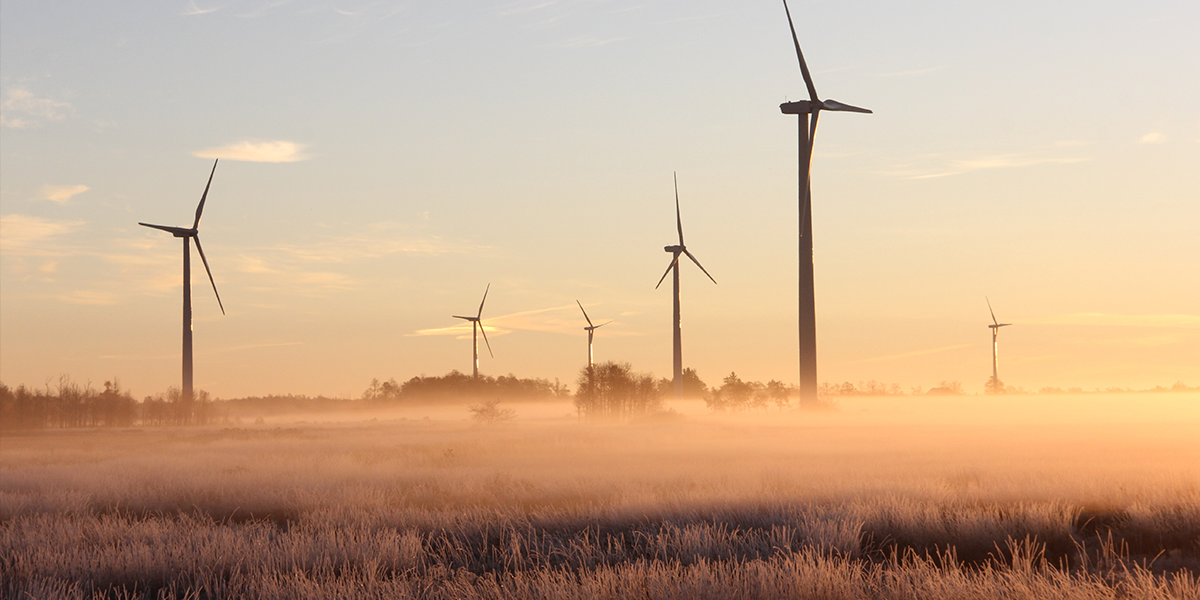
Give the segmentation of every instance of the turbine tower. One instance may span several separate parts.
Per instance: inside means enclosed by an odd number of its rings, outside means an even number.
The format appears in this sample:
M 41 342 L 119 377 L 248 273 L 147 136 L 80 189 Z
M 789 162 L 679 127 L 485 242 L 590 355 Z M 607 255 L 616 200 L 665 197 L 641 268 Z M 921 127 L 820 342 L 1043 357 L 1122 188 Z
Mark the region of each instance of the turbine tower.
M 816 351 L 815 298 L 813 258 L 811 196 L 810 173 L 813 143 L 820 110 L 867 113 L 872 111 L 831 100 L 820 100 L 803 56 L 787 4 L 784 0 L 784 4 L 801 72 L 810 99 L 780 104 L 781 113 L 798 115 L 799 127 L 799 365 L 799 393 L 801 406 L 812 406 L 816 404 L 818 391 Z
M 490 282 L 485 289 L 485 294 L 475 317 L 452 315 L 456 318 L 466 320 L 472 322 L 473 336 L 473 377 L 478 378 L 479 372 L 478 333 L 482 331 L 485 342 L 489 351 L 489 355 L 495 358 L 490 348 L 490 343 L 487 339 L 485 330 L 482 324 L 481 319 L 482 309 L 486 300 L 487 293 L 490 289 Z
M 198 226 L 217 164 L 215 160 L 210 177 L 197 207 L 193 225 L 189 228 L 167 226 L 138 222 L 139 225 L 168 232 L 183 240 L 183 331 L 182 354 L 182 400 L 187 403 L 193 400 L 193 353 L 190 256 L 190 241 L 194 239 L 197 250 L 210 280 L 222 314 L 225 313 L 198 236 Z
M 992 357 L 993 369 L 992 386 L 999 386 L 998 371 L 998 330 L 1003 327 L 1011 325 L 1011 323 L 999 323 L 990 304 L 990 300 L 985 296 L 993 322 L 993 324 L 988 325 L 992 332 L 992 337 L 993 341 L 992 348 Z
M 593 325 L 588 316 L 581 303 L 577 299 L 577 304 L 579 305 L 588 324 L 589 325 L 583 329 L 588 332 L 588 368 L 591 369 L 594 364 L 593 339 L 594 331 L 604 325 L 611 323 L 612 321 L 605 322 L 599 325 Z
M 668 273 L 673 273 L 673 379 L 674 395 L 676 399 L 682 398 L 683 373 L 681 350 L 680 297 L 679 258 L 682 253 L 692 260 L 715 285 L 717 283 L 693 255 L 686 249 L 680 215 L 677 176 L 673 174 L 675 181 L 675 195 L 679 241 L 678 245 L 665 246 L 664 251 L 674 254 L 672 260 L 655 288 L 657 290 Z

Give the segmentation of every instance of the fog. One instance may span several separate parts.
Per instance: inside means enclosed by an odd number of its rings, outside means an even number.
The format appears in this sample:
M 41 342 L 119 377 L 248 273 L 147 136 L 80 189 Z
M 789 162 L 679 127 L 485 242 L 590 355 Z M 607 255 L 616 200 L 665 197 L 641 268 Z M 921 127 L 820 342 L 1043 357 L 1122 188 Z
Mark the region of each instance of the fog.
M 388 598 L 619 597 L 628 586 L 660 590 L 649 597 L 782 597 L 803 586 L 819 586 L 829 598 L 1011 597 L 1189 598 L 1200 589 L 1200 393 L 1146 393 L 1064 396 L 850 397 L 822 411 L 767 410 L 740 414 L 711 413 L 702 402 L 681 402 L 632 423 L 582 423 L 570 402 L 501 403 L 517 413 L 510 422 L 481 426 L 466 406 L 370 408 L 345 412 L 233 417 L 240 425 L 5 433 L 0 450 L 0 563 L 10 575 L 0 594 L 87 598 L 98 588 L 119 597 L 151 597 L 160 584 L 181 595 L 270 598 L 362 596 Z

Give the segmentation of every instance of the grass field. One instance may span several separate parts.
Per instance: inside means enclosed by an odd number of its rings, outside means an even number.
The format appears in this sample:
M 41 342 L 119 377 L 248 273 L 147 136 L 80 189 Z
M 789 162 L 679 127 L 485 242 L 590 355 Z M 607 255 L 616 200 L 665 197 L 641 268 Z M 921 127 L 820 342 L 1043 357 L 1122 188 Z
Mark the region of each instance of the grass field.
M 689 404 L 675 405 L 681 417 L 630 425 L 580 425 L 569 404 L 514 405 L 519 417 L 507 426 L 473 427 L 465 407 L 279 417 L 254 426 L 4 434 L 0 451 L 0 592 L 7 598 L 1055 598 L 1200 598 L 1200 394 L 1115 395 L 843 399 L 837 410 L 818 413 L 777 412 L 721 417 Z

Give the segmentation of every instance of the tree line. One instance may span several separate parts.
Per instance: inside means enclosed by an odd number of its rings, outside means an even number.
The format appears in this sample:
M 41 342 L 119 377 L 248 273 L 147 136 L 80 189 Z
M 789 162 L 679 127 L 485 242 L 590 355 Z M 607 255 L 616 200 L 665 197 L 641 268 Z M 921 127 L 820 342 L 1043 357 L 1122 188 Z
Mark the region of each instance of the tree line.
M 383 381 L 374 378 L 360 398 L 370 403 L 393 404 L 447 404 L 478 400 L 522 401 L 563 399 L 570 396 L 570 390 L 556 380 L 519 378 L 511 374 L 497 377 L 483 375 L 476 377 L 454 370 L 443 376 L 416 376 L 401 384 L 394 379 Z
M 63 375 L 54 387 L 48 383 L 40 389 L 19 385 L 14 389 L 0 382 L 0 430 L 24 430 L 54 428 L 78 428 L 152 426 L 206 424 L 214 417 L 213 404 L 207 392 L 198 390 L 191 401 L 185 401 L 179 388 L 171 388 L 166 392 L 137 401 L 128 390 L 122 388 L 117 378 L 104 382 L 102 391 L 89 384 L 82 385 Z

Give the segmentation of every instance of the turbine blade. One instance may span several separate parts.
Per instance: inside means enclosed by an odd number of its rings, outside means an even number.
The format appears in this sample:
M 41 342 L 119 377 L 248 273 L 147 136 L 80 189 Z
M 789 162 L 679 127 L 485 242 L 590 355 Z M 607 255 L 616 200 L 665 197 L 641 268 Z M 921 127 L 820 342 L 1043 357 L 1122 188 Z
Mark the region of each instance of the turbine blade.
M 705 269 L 699 262 L 690 252 L 685 249 L 683 252 L 703 271 L 705 275 L 709 277 L 713 282 L 714 284 L 718 283 L 715 280 Z
M 470 321 L 474 321 L 475 319 L 476 318 L 464 316 L 452 315 L 453 318 L 456 318 Z
M 677 263 L 679 255 L 679 252 L 675 252 L 672 260 L 658 283 L 656 284 L 655 289 L 658 289 L 665 277 L 669 274 L 671 270 Z
M 998 321 L 995 316 L 992 308 L 990 305 L 990 299 L 988 299 L 985 295 L 985 301 L 987 302 L 989 309 L 989 311 L 993 319 L 994 324 L 999 325 Z
M 577 303 L 581 309 L 582 312 L 585 317 L 585 319 L 589 324 L 589 326 L 593 326 L 593 325 L 585 310 L 583 308 L 581 303 L 577 300 Z
M 196 211 L 194 223 L 192 229 L 196 229 L 200 221 L 209 188 L 219 159 L 214 160 L 214 165 L 210 173 L 210 177 Z
M 594 325 L 593 329 L 596 329 L 603 326 L 613 322 L 614 321 L 609 321 L 595 326 Z
M 494 355 L 490 347 L 490 343 L 486 335 L 486 329 L 481 321 L 477 321 L 481 332 L 485 341 L 485 345 L 487 346 L 490 356 L 494 359 Z
M 195 241 L 198 252 L 201 258 L 209 278 L 223 315 L 225 314 L 221 300 L 215 284 L 215 280 L 214 280 L 201 245 L 198 235 L 192 236 Z
M 801 213 L 800 218 L 800 235 L 803 236 L 807 224 L 806 221 L 810 212 L 811 196 L 811 168 L 813 151 L 815 144 L 815 133 L 820 111 L 812 111 L 811 116 L 808 144 L 809 146 L 808 150 L 807 163 L 805 168 L 804 195 L 804 202 L 800 208 Z
M 481 302 L 477 315 L 477 319 L 481 318 L 482 309 L 486 300 L 487 293 L 490 289 L 490 282 L 485 289 L 485 293 Z
M 826 110 L 835 111 L 854 112 L 858 113 L 873 114 L 871 110 L 841 103 L 835 100 L 831 100 L 827 99 L 822 102 L 822 109 Z
M 158 225 L 141 222 L 138 222 L 139 225 L 164 231 L 174 234 L 179 233 L 183 233 L 187 231 L 184 228 L 167 226 Z
M 788 6 L 786 0 L 783 0 L 785 8 L 800 67 L 807 88 L 810 96 L 810 100 L 815 103 L 819 102 L 817 93 L 800 47 Z
M 677 213 L 677 226 L 679 238 L 679 245 L 684 247 L 683 231 L 681 221 L 679 200 L 677 178 L 677 174 L 673 173 L 675 184 L 675 197 Z

